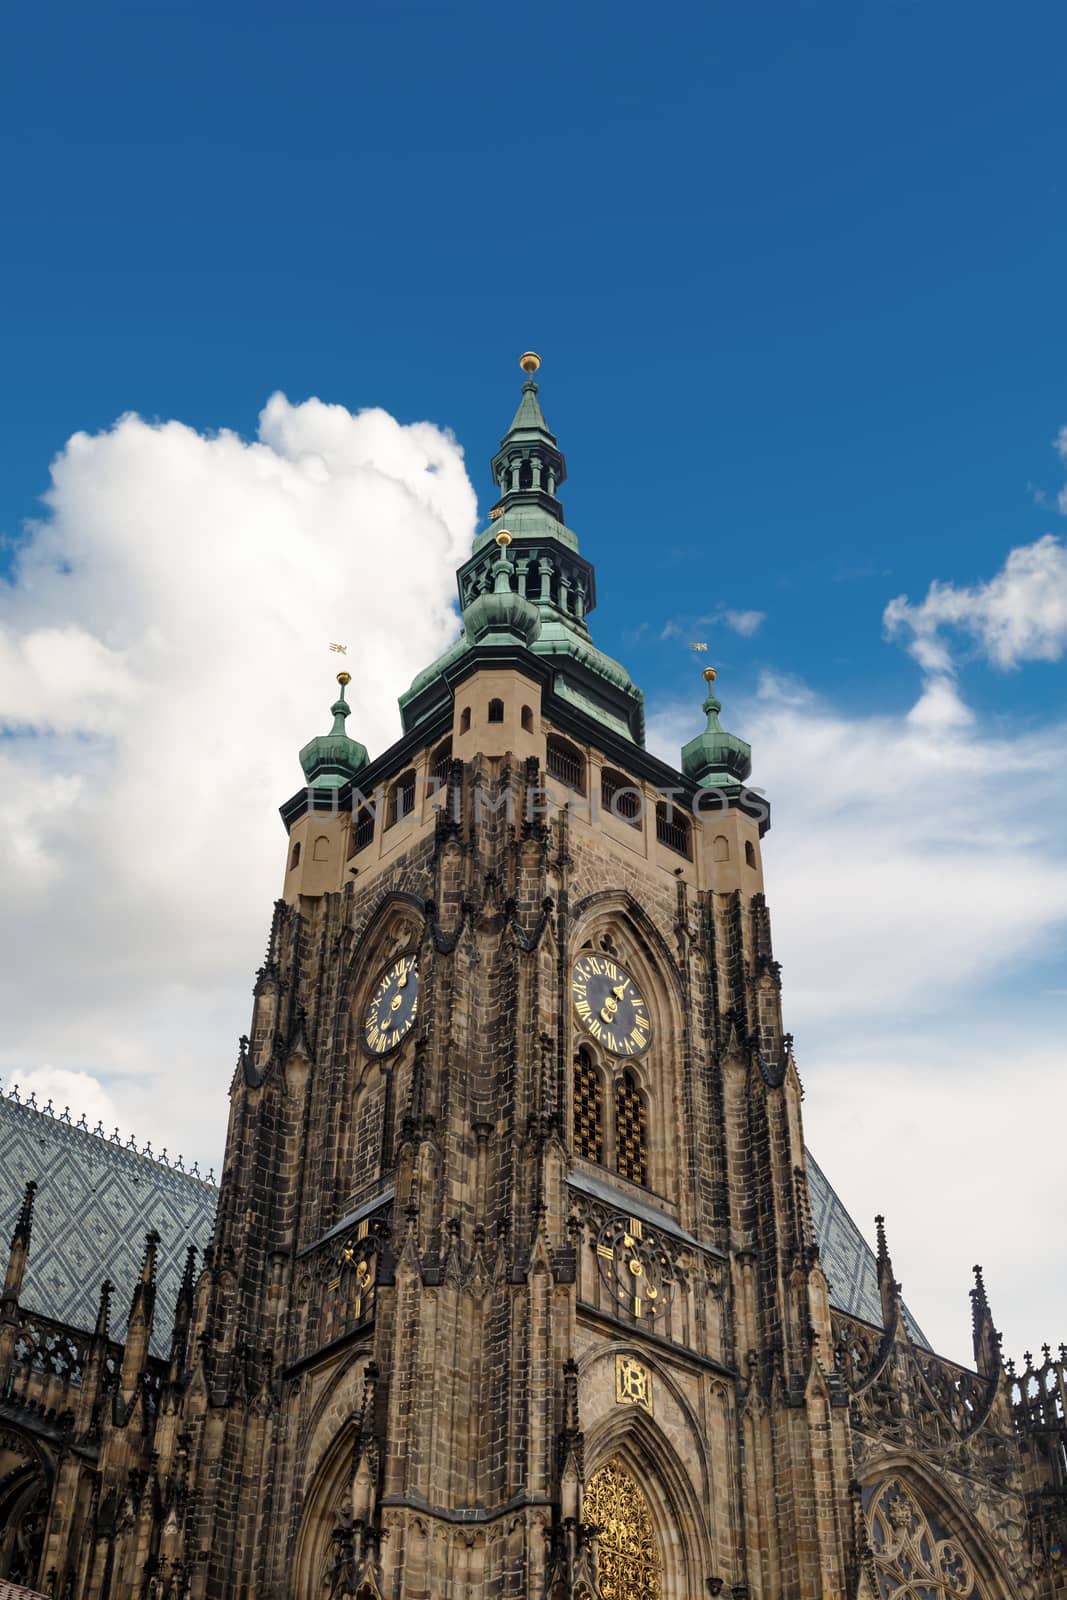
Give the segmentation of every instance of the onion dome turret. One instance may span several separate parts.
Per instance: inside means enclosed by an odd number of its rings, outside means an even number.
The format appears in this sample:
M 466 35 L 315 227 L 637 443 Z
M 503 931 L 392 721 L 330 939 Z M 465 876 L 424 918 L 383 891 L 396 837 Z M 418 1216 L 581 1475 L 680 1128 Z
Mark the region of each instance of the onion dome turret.
M 681 768 L 687 776 L 704 788 L 724 788 L 745 783 L 751 771 L 751 746 L 737 736 L 722 729 L 719 718 L 722 706 L 711 689 L 717 675 L 714 668 L 708 667 L 703 674 L 708 693 L 702 707 L 707 719 L 705 731 L 687 743 L 681 751 Z
M 348 672 L 340 672 L 337 677 L 341 692 L 331 708 L 334 721 L 330 733 L 313 739 L 300 750 L 300 760 L 308 785 L 320 788 L 339 788 L 359 773 L 368 763 L 368 752 L 364 746 L 347 735 L 344 724 L 351 711 L 345 697 L 345 688 L 352 678 Z

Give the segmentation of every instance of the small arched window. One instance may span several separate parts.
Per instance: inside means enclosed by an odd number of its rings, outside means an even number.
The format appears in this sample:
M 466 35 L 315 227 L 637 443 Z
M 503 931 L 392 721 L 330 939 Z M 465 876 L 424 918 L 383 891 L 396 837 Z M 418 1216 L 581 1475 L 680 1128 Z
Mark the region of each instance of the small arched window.
M 586 794 L 585 757 L 579 748 L 557 735 L 549 735 L 547 742 L 546 764 L 549 775 L 580 795 Z
M 588 1051 L 583 1047 L 578 1052 L 574 1062 L 573 1101 L 573 1136 L 575 1153 L 593 1162 L 602 1163 L 604 1152 L 603 1095 L 601 1076 Z
M 386 822 L 387 829 L 411 814 L 415 807 L 416 777 L 414 769 L 410 769 L 396 779 L 389 792 Z
M 625 1071 L 616 1087 L 615 1122 L 616 1168 L 620 1175 L 640 1185 L 648 1186 L 647 1117 L 645 1101 L 631 1072 Z
M 533 476 L 532 465 L 530 461 L 525 461 L 520 465 L 519 478 L 519 490 L 530 490 L 533 486 Z
M 444 783 L 447 779 L 452 756 L 452 742 L 451 737 L 447 737 L 436 748 L 431 756 L 430 769 L 430 776 L 433 781 L 438 784 Z
M 330 852 L 329 845 L 329 838 L 325 835 L 321 835 L 316 838 L 314 842 L 312 859 L 319 862 L 328 860 Z
M 717 862 L 727 862 L 730 858 L 729 842 L 726 836 L 722 835 L 717 835 L 713 841 L 713 860 Z
M 494 698 L 489 701 L 488 710 L 488 721 L 491 723 L 502 723 L 504 720 L 504 703 L 502 699 L 498 698 Z
M 757 864 L 755 848 L 751 841 L 746 841 L 745 846 L 745 853 L 746 865 L 751 868 L 755 868 Z
M 374 834 L 375 818 L 373 810 L 364 805 L 360 804 L 353 818 L 352 847 L 349 855 L 353 855 L 369 846 L 373 840 Z
M 298 841 L 293 844 L 290 860 L 290 871 L 299 865 L 301 853 L 301 843 Z
M 471 708 L 468 706 L 463 708 L 460 719 L 460 733 L 464 734 L 470 731 L 471 725 Z
M 533 733 L 533 713 L 532 708 L 527 705 L 523 705 L 521 709 L 521 726 L 524 732 Z
M 685 814 L 677 807 L 661 801 L 656 807 L 656 834 L 659 842 L 687 859 L 691 859 L 691 829 L 689 821 Z
M 624 774 L 611 768 L 603 768 L 601 778 L 601 804 L 611 815 L 635 827 L 641 827 L 643 797 L 640 788 Z

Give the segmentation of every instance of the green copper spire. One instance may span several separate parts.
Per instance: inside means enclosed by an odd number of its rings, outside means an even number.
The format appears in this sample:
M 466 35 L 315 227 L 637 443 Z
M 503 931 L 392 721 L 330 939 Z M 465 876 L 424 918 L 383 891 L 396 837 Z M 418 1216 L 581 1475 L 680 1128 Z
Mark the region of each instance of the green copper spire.
M 594 566 L 580 554 L 577 535 L 565 525 L 557 490 L 567 475 L 564 457 L 544 417 L 533 375 L 541 365 L 539 356 L 527 350 L 518 362 L 526 375 L 517 411 L 491 464 L 500 499 L 491 507 L 488 525 L 476 536 L 471 555 L 457 573 L 458 598 L 465 628 L 461 639 L 416 677 L 399 703 L 406 732 L 437 709 L 451 694 L 450 684 L 463 670 L 466 656 L 483 648 L 523 647 L 552 668 L 552 694 L 616 733 L 641 745 L 644 738 L 643 697 L 624 667 L 596 647 L 591 638 L 588 619 L 597 602 Z
M 540 356 L 528 350 L 520 359 L 520 366 L 527 375 L 517 412 L 492 461 L 492 470 L 501 498 L 491 516 L 506 516 L 510 522 L 514 511 L 533 513 L 533 523 L 563 525 L 563 508 L 556 491 L 566 478 L 565 460 L 555 436 L 549 429 L 538 399 L 538 386 L 532 377 L 541 365 Z
M 712 686 L 717 675 L 715 669 L 709 667 L 702 673 L 707 686 L 707 696 L 702 707 L 707 717 L 706 730 L 684 746 L 681 753 L 682 771 L 704 788 L 723 788 L 744 783 L 751 771 L 751 747 L 737 736 L 723 730 L 718 719 L 722 703 L 713 695 Z
M 522 397 L 510 427 L 502 442 L 502 451 L 511 445 L 527 442 L 539 442 L 547 445 L 559 455 L 557 439 L 549 429 L 538 399 L 539 388 L 532 376 L 528 376 L 522 387 Z M 532 352 L 526 352 L 520 360 L 520 366 L 530 372 L 537 370 L 541 360 Z
M 308 784 L 321 788 L 339 788 L 367 765 L 369 756 L 365 747 L 347 735 L 344 724 L 351 711 L 345 697 L 345 688 L 351 680 L 350 673 L 342 672 L 337 677 L 341 693 L 330 709 L 334 719 L 332 730 L 328 735 L 315 737 L 300 750 L 300 760 Z
M 464 631 L 472 643 L 517 641 L 527 647 L 532 644 L 542 629 L 538 607 L 524 595 L 517 592 L 514 567 L 507 554 L 513 536 L 503 529 L 494 536 L 500 554 L 490 567 L 493 590 L 478 595 L 464 608 Z

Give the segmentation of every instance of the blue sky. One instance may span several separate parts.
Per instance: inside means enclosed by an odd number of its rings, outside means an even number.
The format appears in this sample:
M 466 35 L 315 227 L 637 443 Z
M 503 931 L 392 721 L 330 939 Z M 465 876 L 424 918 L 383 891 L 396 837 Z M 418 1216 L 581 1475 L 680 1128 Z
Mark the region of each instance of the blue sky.
M 896 1131 L 935 1164 L 938 1118 L 973 1152 L 976 1188 L 947 1226 L 963 1276 L 944 1289 L 965 1338 L 967 1269 L 991 1227 L 977 1194 L 1007 1112 L 1005 1062 L 1021 1098 L 1061 1093 L 1066 917 L 1063 622 L 1057 610 L 1036 643 L 998 653 L 976 617 L 1011 551 L 1062 537 L 1067 251 L 1062 5 L 865 4 L 436 6 L 395 4 L 21 8 L 7 19 L 0 75 L 0 287 L 5 385 L 0 406 L 0 572 L 19 579 L 0 600 L 0 756 L 29 795 L 58 777 L 93 815 L 101 861 L 117 861 L 102 821 L 111 748 L 139 749 L 114 707 L 153 704 L 169 735 L 154 751 L 176 795 L 198 752 L 232 747 L 129 643 L 138 618 L 171 648 L 212 661 L 214 700 L 231 672 L 260 680 L 256 752 L 277 741 L 285 761 L 258 776 L 262 814 L 245 820 L 248 857 L 270 862 L 270 885 L 248 873 L 245 920 L 209 931 L 203 967 L 181 966 L 193 913 L 174 890 L 168 937 L 152 945 L 134 892 L 113 890 L 128 944 L 170 975 L 151 1022 L 79 968 L 66 1032 L 26 1012 L 0 1053 L 4 1076 L 61 1071 L 142 1120 L 183 1115 L 144 1070 L 185 1028 L 205 1060 L 241 1030 L 280 857 L 273 808 L 299 777 L 289 751 L 317 725 L 323 638 L 343 630 L 357 654 L 374 629 L 352 598 L 372 579 L 394 626 L 417 593 L 429 619 L 407 641 L 419 666 L 447 635 L 450 574 L 470 524 L 469 492 L 448 442 L 404 428 L 425 418 L 457 436 L 483 513 L 489 502 L 488 460 L 515 407 L 520 350 L 540 350 L 543 406 L 569 457 L 566 516 L 598 570 L 597 643 L 625 660 L 648 696 L 653 741 L 668 753 L 700 726 L 692 639 L 708 639 L 730 725 L 749 736 L 776 809 L 767 876 L 818 1156 L 862 1221 L 896 1201 L 912 1270 L 896 1263 L 922 1322 L 938 1338 L 943 1256 L 916 1201 L 889 1193 L 891 1167 L 848 1154 L 925 1084 L 934 1098 Z M 376 406 L 403 425 L 353 424 L 341 455 L 411 487 L 425 447 L 444 464 L 437 538 L 391 505 L 389 484 L 352 487 L 357 522 L 322 554 L 312 597 L 284 608 L 292 528 L 250 488 L 249 455 L 209 441 L 219 428 L 267 443 L 273 466 L 330 454 L 335 420 L 302 404 L 312 397 L 357 411 Z M 88 830 L 73 801 L 11 868 L 50 946 Z M 365 644 L 361 738 L 381 747 L 412 660 Z M 226 618 L 190 588 L 181 626 L 165 609 L 186 565 L 215 559 L 199 535 L 234 532 Z M 90 573 L 76 605 L 14 565 L 63 451 L 41 561 Z M 1067 1297 L 1019 1302 L 1018 1342 L 1067 1333 Z M 126 413 L 183 423 L 190 434 L 115 430 L 88 453 L 64 450 L 72 434 L 100 435 Z M 1056 1193 L 1051 1152 L 1030 1194 L 1005 1179 L 1010 1226 Z M 1014 1270 L 1009 1223 L 986 1251 L 1018 1302 L 1040 1246 Z M 1003 600 L 1023 627 L 1040 593 L 1061 604 L 1053 570 Z M 906 773 L 922 799 L 922 822 L 910 831 L 887 792 Z M 949 586 L 963 630 L 918 607 L 935 580 Z M 389 539 L 410 536 L 425 568 L 395 571 Z M 867 861 L 907 886 L 893 906 L 885 881 L 848 878 Z M 85 631 L 69 654 L 53 646 L 66 609 Z M 893 639 L 882 616 L 901 593 L 913 604 Z M 185 1136 L 214 1156 L 211 1110 Z M 105 560 L 95 539 L 108 520 L 125 531 Z M 172 822 L 199 841 L 185 794 Z M 913 1187 L 943 1204 L 931 1164 Z M 77 717 L 56 706 L 88 683 Z M 259 414 L 276 390 L 289 397 L 263 425 Z M 211 492 L 182 498 L 199 471 Z M 760 613 L 745 633 L 726 615 Z
M 1067 24 L 1060 6 L 849 4 L 552 6 L 509 16 L 496 7 L 396 4 L 290 7 L 22 8 L 10 19 L 2 81 L 5 353 L 0 529 L 13 535 L 45 486 L 47 462 L 73 430 L 101 428 L 124 410 L 248 432 L 273 388 L 447 422 L 465 445 L 477 491 L 487 494 L 486 460 L 507 418 L 515 353 L 530 344 L 543 352 L 545 407 L 572 459 L 567 512 L 604 568 L 599 631 L 653 690 L 686 665 L 680 651 L 628 640 L 639 564 L 642 608 L 653 627 L 699 599 L 767 611 L 766 638 L 717 648 L 730 677 L 742 681 L 767 655 L 856 701 L 905 702 L 911 687 L 877 625 L 888 594 L 923 592 L 934 575 L 965 582 L 994 571 L 1008 542 L 1039 536 L 1051 521 L 1026 490 L 1054 480 L 1053 435 L 1063 421 L 1064 281 L 1067 276 L 1061 67 Z M 1063 691 L 1048 672 L 998 679 L 993 713 L 1024 715 Z

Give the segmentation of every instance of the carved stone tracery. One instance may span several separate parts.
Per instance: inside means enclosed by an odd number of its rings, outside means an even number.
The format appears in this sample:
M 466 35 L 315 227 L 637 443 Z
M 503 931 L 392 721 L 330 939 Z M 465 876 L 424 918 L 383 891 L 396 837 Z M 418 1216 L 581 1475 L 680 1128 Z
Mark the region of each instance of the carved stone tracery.
M 879 1600 L 985 1600 L 972 1561 L 960 1543 L 948 1533 L 898 1477 L 890 1477 L 864 1493 L 868 1533 L 879 1590 Z

